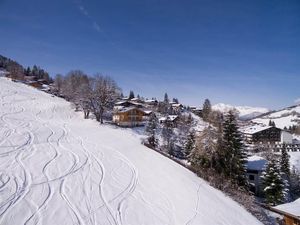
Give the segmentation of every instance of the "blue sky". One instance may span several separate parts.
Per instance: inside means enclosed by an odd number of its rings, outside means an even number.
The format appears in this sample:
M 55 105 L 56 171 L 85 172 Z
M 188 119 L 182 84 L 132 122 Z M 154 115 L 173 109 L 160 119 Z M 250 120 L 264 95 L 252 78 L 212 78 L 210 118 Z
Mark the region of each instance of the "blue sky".
M 300 0 L 292 0 L 183 0 L 53 0 L 49 1 L 43 0 L 0 0 L 0 53 L 16 60 L 26 66 L 36 64 L 46 69 L 52 75 L 59 73 L 64 74 L 73 69 L 80 69 L 91 75 L 100 72 L 113 77 L 126 94 L 131 89 L 144 96 L 162 98 L 165 92 L 186 104 L 201 105 L 206 97 L 214 103 L 222 102 L 235 105 L 265 106 L 274 109 L 293 104 L 300 96 Z

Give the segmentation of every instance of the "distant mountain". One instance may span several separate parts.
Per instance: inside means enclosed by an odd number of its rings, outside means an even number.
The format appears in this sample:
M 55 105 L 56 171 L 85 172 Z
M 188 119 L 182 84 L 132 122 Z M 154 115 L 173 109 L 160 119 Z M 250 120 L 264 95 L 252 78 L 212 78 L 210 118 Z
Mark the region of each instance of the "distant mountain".
M 241 106 L 234 106 L 222 103 L 218 103 L 218 104 L 212 106 L 213 109 L 216 110 L 220 111 L 224 113 L 228 112 L 231 110 L 232 110 L 236 111 L 239 116 L 239 119 L 244 120 L 249 120 L 269 112 L 270 110 L 266 108 L 259 107 Z
M 275 111 L 274 111 L 261 115 L 257 117 L 252 120 L 253 122 L 262 123 L 268 125 L 270 120 L 274 121 L 276 126 L 277 127 L 282 129 L 285 127 L 289 128 L 289 126 L 298 125 L 299 127 L 300 123 L 300 104 L 292 106 L 279 110 Z

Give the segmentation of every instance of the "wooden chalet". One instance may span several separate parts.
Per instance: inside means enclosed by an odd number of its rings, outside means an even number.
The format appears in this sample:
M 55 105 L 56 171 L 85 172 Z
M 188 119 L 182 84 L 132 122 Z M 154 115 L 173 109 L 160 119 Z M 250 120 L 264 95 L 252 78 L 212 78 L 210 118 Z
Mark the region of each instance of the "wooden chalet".
M 131 107 L 142 108 L 143 106 L 142 104 L 126 100 L 124 101 L 120 101 L 115 103 L 115 107 Z
M 144 120 L 145 112 L 142 110 L 136 107 L 130 107 L 128 108 L 124 108 L 120 110 L 117 110 L 113 115 L 113 122 L 119 126 L 126 127 L 131 127 L 140 126 L 144 125 Z
M 288 225 L 300 225 L 300 198 L 296 200 L 296 201 L 280 205 L 273 207 L 265 205 L 261 205 L 265 208 L 282 216 L 283 216 L 283 220 L 281 224 Z

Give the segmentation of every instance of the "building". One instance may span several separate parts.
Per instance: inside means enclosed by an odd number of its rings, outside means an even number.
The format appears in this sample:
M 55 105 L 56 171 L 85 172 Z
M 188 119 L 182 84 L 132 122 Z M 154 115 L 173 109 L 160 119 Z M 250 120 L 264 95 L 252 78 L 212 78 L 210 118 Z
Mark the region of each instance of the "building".
M 291 134 L 288 132 L 272 126 L 267 126 L 261 125 L 257 124 L 259 125 L 254 125 L 247 127 L 245 127 L 240 130 L 244 136 L 248 144 L 274 144 L 283 143 L 290 144 L 293 142 L 293 138 Z
M 146 105 L 156 106 L 158 103 L 159 102 L 155 99 L 146 99 L 145 102 Z
M 169 122 L 172 127 L 177 127 L 177 123 L 179 119 L 178 115 L 167 115 L 169 116 L 159 118 L 159 123 L 163 124 L 164 123 Z
M 127 107 L 129 108 L 124 108 L 116 111 L 113 115 L 113 122 L 119 126 L 127 127 L 131 127 L 140 126 L 144 125 L 145 112 L 142 110 L 136 107 Z
M 283 216 L 283 223 L 279 223 L 281 224 L 288 225 L 300 225 L 300 198 L 296 200 L 296 201 L 280 205 L 276 206 L 277 207 L 272 207 L 264 205 L 263 207 L 266 208 L 271 211 Z
M 281 133 L 281 143 L 284 143 L 289 144 L 293 143 L 293 138 L 292 134 L 284 130 L 282 130 Z
M 281 141 L 281 129 L 272 126 L 255 125 L 241 129 L 241 131 L 245 138 L 248 144 L 249 143 L 254 144 L 263 143 L 261 144 L 270 143 L 277 143 Z
M 142 104 L 126 100 L 124 102 L 123 100 L 115 103 L 115 107 L 119 108 L 122 107 L 133 107 L 142 108 L 143 106 Z
M 262 173 L 263 172 L 264 172 L 267 165 L 267 160 L 261 157 L 254 155 L 255 156 L 248 157 L 246 166 L 247 172 L 247 177 L 250 187 L 250 191 L 254 193 L 256 196 L 260 196 L 263 194 L 261 177 Z

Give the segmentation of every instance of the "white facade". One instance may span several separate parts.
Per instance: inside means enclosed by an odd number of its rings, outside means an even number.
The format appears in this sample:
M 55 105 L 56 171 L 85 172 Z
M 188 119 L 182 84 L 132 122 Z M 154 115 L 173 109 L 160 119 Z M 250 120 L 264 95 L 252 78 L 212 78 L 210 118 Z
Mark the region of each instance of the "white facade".
M 287 132 L 282 130 L 281 133 L 281 143 L 292 144 L 293 142 L 293 137 L 291 133 Z

